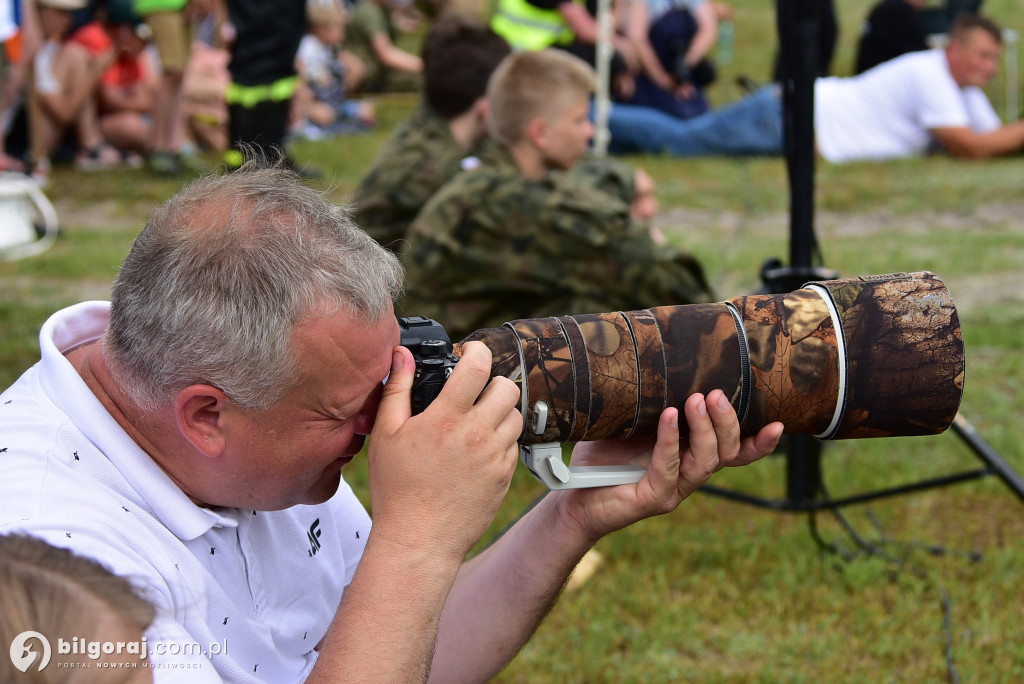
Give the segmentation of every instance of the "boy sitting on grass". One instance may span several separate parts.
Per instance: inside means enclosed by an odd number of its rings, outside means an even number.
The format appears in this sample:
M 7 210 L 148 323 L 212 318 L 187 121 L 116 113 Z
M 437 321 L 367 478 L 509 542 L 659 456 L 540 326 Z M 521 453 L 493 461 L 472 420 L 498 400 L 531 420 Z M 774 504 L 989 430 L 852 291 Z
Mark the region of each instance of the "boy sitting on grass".
M 307 3 L 306 9 L 308 32 L 300 42 L 296 59 L 300 82 L 295 101 L 297 112 L 295 133 L 313 139 L 367 130 L 375 124 L 375 114 L 372 102 L 348 98 L 348 91 L 357 84 L 365 70 L 360 60 L 342 47 L 348 15 L 339 0 L 319 0 Z
M 490 138 L 497 143 L 482 155 L 482 165 L 455 177 L 431 198 L 409 229 L 401 256 L 408 273 L 403 315 L 423 315 L 442 321 L 454 340 L 477 329 L 496 326 L 520 318 L 638 309 L 661 305 L 710 301 L 712 297 L 699 264 L 690 256 L 668 246 L 646 224 L 633 217 L 630 204 L 618 194 L 605 192 L 592 182 L 583 181 L 571 171 L 588 151 L 594 128 L 588 116 L 595 72 L 585 62 L 560 50 L 512 53 L 495 71 L 488 84 Z

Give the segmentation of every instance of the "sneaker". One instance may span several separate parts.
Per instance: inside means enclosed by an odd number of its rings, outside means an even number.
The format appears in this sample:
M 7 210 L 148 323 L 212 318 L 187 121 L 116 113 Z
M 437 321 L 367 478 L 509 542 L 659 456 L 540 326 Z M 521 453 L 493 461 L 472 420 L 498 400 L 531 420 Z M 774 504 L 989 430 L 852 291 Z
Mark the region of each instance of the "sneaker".
M 76 153 L 74 161 L 74 168 L 79 171 L 84 171 L 103 170 L 115 168 L 121 165 L 123 161 L 121 154 L 112 147 L 106 144 L 102 144 L 93 148 L 80 150 Z
M 145 160 L 141 155 L 136 152 L 128 150 L 122 152 L 123 165 L 135 169 L 142 168 L 145 164 Z

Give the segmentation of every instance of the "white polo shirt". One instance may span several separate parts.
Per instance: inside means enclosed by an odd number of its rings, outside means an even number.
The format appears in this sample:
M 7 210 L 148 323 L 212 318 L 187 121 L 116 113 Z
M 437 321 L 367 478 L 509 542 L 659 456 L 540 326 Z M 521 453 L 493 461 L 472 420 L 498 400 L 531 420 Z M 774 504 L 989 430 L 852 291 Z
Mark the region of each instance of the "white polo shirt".
M 836 163 L 857 160 L 879 160 L 920 155 L 928 151 L 935 143 L 929 129 L 948 127 L 967 127 L 981 134 L 1000 128 L 1001 122 L 982 90 L 976 87 L 960 88 L 950 73 L 946 55 L 942 48 L 905 54 L 851 78 L 830 77 L 818 79 L 815 85 L 815 131 L 818 148 L 825 159 Z
M 371 527 L 368 514 L 345 482 L 328 503 L 273 512 L 232 509 L 212 510 L 196 506 L 117 424 L 61 353 L 101 336 L 109 320 L 109 303 L 89 301 L 58 312 L 45 323 L 40 334 L 41 360 L 0 396 L 0 533 L 23 531 L 98 560 L 118 574 L 131 578 L 157 607 L 158 618 L 146 636 L 156 682 L 297 682 L 306 676 L 317 658 L 314 649 L 326 633 L 346 585 L 351 581 Z M 58 637 L 70 643 L 75 635 L 45 635 L 55 649 Z

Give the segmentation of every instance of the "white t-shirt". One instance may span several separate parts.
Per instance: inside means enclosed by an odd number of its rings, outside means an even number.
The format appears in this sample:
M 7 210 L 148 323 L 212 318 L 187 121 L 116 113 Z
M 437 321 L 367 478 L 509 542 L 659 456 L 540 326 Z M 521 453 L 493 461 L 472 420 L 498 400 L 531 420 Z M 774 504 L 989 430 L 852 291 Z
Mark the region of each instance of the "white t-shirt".
M 867 159 L 877 160 L 913 156 L 927 152 L 934 143 L 930 129 L 945 127 L 968 127 L 980 133 L 998 129 L 1001 122 L 982 90 L 976 87 L 960 88 L 953 79 L 943 50 L 935 49 L 902 55 L 853 78 L 820 78 L 815 83 L 815 131 L 818 148 L 824 158 L 833 162 Z
M 53 314 L 40 331 L 41 360 L 0 396 L 0 533 L 24 532 L 98 560 L 116 573 L 131 578 L 157 607 L 158 619 L 146 634 L 155 682 L 297 682 L 306 676 L 317 658 L 314 649 L 326 633 L 346 585 L 350 583 L 370 530 L 370 517 L 346 483 L 325 504 L 270 512 L 235 509 L 207 509 L 196 506 L 112 418 L 61 353 L 102 335 L 109 321 L 109 303 L 87 302 Z M 70 643 L 75 635 L 45 635 L 55 649 L 58 637 Z
M 0 0 L 0 42 L 6 41 L 12 37 L 20 30 L 16 19 L 15 5 L 19 0 Z
M 40 47 L 34 57 L 34 84 L 37 92 L 45 94 L 55 94 L 61 92 L 61 85 L 54 72 L 54 65 L 61 46 L 59 42 L 47 39 Z
M 338 61 L 337 57 L 331 48 L 323 43 L 315 36 L 311 34 L 305 34 L 302 39 L 298 48 L 296 58 L 303 65 L 301 70 L 306 80 L 322 84 L 329 83 L 335 78 Z

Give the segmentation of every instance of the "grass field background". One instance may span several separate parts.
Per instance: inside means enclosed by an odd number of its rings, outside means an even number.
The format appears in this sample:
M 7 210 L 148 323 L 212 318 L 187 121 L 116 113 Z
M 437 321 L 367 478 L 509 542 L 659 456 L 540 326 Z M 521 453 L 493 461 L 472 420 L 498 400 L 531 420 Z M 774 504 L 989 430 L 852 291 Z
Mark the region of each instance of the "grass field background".
M 1003 682 L 1024 682 L 1024 634 L 1020 580 L 1024 559 L 1024 503 L 996 478 L 988 478 L 844 509 L 842 522 L 829 514 L 779 514 L 698 493 L 672 514 L 640 523 L 598 543 L 603 563 L 585 584 L 565 596 L 517 659 L 496 680 L 500 682 Z M 1009 465 L 1023 472 L 1024 316 L 1024 156 L 975 163 L 939 158 L 817 167 L 816 227 L 825 263 L 845 276 L 931 269 L 943 277 L 958 304 L 967 351 L 967 376 L 962 412 Z M 151 211 L 181 185 L 136 171 L 79 173 L 58 166 L 48 192 L 61 218 L 63 235 L 45 255 L 0 266 L 0 386 L 6 386 L 38 358 L 37 328 L 53 309 L 81 300 L 107 297 L 116 268 Z M 673 240 L 702 259 L 722 299 L 755 290 L 762 260 L 788 256 L 788 182 L 780 159 L 676 159 L 638 156 L 627 158 L 657 179 L 662 210 L 657 220 Z M 937 437 L 858 441 L 825 445 L 824 481 L 831 495 L 837 497 L 978 467 L 981 463 L 962 440 L 950 433 Z M 293 155 L 326 171 L 325 191 L 332 200 L 344 203 L 390 129 L 416 104 L 412 96 L 388 96 L 378 99 L 379 128 L 371 134 L 295 146 Z M 774 5 L 766 0 L 734 0 L 736 48 L 710 95 L 718 105 L 738 98 L 737 74 L 766 81 L 775 50 Z M 772 498 L 784 496 L 785 457 L 779 454 L 752 466 L 715 475 L 714 484 Z M 848 74 L 867 0 L 835 0 L 841 29 L 833 71 Z M 513 520 L 543 491 L 522 468 L 487 539 Z M 986 0 L 986 12 L 1010 28 L 1024 31 L 1024 11 L 1017 0 Z M 365 465 L 357 460 L 346 475 L 365 498 Z M 882 550 L 874 555 L 858 547 L 848 529 Z M 995 83 L 990 96 L 1003 113 L 1003 83 Z

